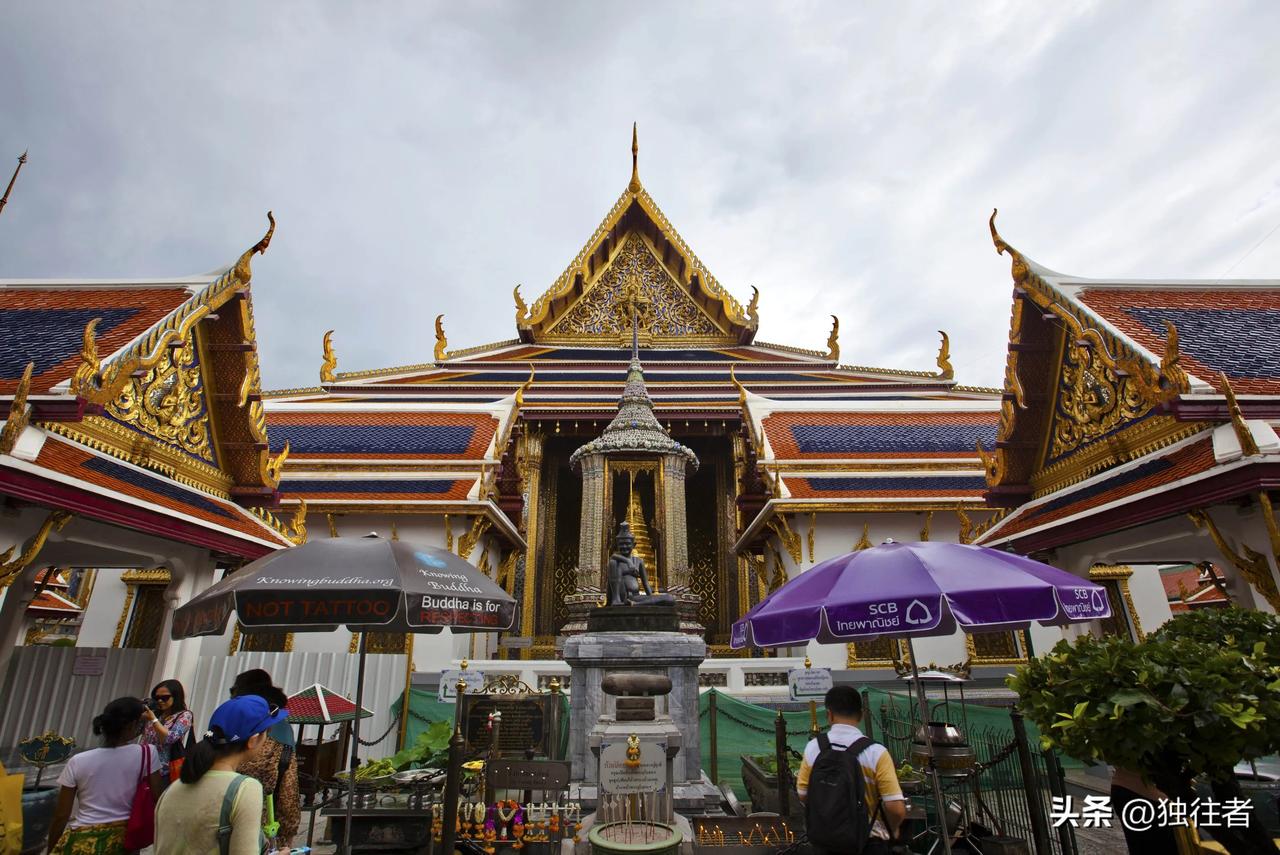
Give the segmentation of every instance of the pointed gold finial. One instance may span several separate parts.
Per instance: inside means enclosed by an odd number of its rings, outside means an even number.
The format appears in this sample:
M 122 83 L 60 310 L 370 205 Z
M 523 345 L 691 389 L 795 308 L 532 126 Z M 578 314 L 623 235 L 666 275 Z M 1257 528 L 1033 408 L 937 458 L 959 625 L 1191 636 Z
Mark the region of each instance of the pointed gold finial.
M 244 252 L 232 270 L 240 285 L 248 284 L 252 277 L 251 262 L 253 255 L 265 253 L 272 239 L 276 224 L 272 211 L 268 211 L 267 216 L 269 223 L 269 228 L 262 238 L 253 246 Z
M 516 321 L 517 325 L 527 322 L 529 318 L 528 308 L 520 293 L 521 284 L 517 284 L 513 291 L 516 308 Z
M 1164 386 L 1163 395 L 1170 399 L 1188 391 L 1190 387 L 1190 379 L 1180 363 L 1181 357 L 1179 347 L 1179 340 L 1177 328 L 1172 322 L 1165 320 L 1167 335 L 1164 352 L 1160 367 L 1160 378 Z
M 15 169 L 11 178 L 4 192 L 3 196 L 0 196 L 0 211 L 2 211 L 7 203 L 17 177 L 22 167 L 27 161 L 27 151 L 24 151 L 22 155 L 18 158 L 18 165 Z
M 322 383 L 330 383 L 336 381 L 336 374 L 337 358 L 332 343 L 333 330 L 328 330 L 323 337 L 323 359 L 320 371 L 320 379 Z
M 435 320 L 435 329 L 436 339 L 434 353 L 434 358 L 437 363 L 444 361 L 447 357 L 447 339 L 444 331 L 442 322 L 444 315 L 440 313 Z
M 959 523 L 959 542 L 963 544 L 967 544 L 971 542 L 973 538 L 974 525 L 972 521 L 965 511 L 962 504 L 958 504 L 955 510 Z
M 860 551 L 871 548 L 873 545 L 869 537 L 869 522 L 864 522 L 864 527 L 860 537 L 853 547 L 853 551 Z
M 950 353 L 949 344 L 949 335 L 944 331 L 938 330 L 941 337 L 940 349 L 937 356 L 936 363 L 939 370 L 939 378 L 945 380 L 951 380 L 954 376 L 954 370 L 949 358 Z
M 531 387 L 535 378 L 535 366 L 531 361 L 530 366 L 530 374 L 527 380 L 518 387 L 515 394 L 515 403 L 517 409 L 524 405 L 524 396 Z
M 92 390 L 96 383 L 101 366 L 96 343 L 96 327 L 101 322 L 101 318 L 93 318 L 86 324 L 82 337 L 82 346 L 79 365 L 76 369 L 70 384 L 70 391 L 72 395 L 80 396 Z
M 738 401 L 740 406 L 746 405 L 747 391 L 744 385 L 736 377 L 736 366 L 731 364 L 730 374 L 730 378 L 733 385 L 739 396 Z
M 27 403 L 35 363 L 29 361 L 17 386 L 10 407 L 8 416 L 0 432 L 0 454 L 7 454 L 11 453 L 19 437 L 28 424 L 31 416 L 31 409 Z
M 636 195 L 642 188 L 638 175 L 638 138 L 637 123 L 633 122 L 632 158 L 633 162 L 633 168 L 631 178 L 628 187 L 629 192 Z
M 833 326 L 827 342 L 828 350 L 826 357 L 829 361 L 839 362 L 840 350 L 838 342 L 839 324 L 838 316 L 832 315 Z
M 1232 425 L 1242 450 L 1244 456 L 1248 457 L 1260 454 L 1260 450 L 1243 414 L 1227 376 L 1224 372 L 1220 372 L 1219 377 L 1230 415 Z
M 758 313 L 759 293 L 758 288 L 752 286 L 753 295 L 746 309 L 746 316 L 749 324 L 754 327 L 758 327 L 759 321 Z
M 1016 285 L 1020 285 L 1027 278 L 1029 271 L 1026 261 L 1023 256 L 1003 239 L 996 229 L 995 219 L 999 209 L 993 208 L 989 221 L 989 226 L 994 246 L 998 254 L 1008 253 L 1012 259 L 1011 266 L 1011 273 Z
M 294 545 L 301 545 L 305 543 L 308 537 L 306 524 L 307 506 L 305 499 L 300 501 L 290 521 L 289 530 L 286 535 Z

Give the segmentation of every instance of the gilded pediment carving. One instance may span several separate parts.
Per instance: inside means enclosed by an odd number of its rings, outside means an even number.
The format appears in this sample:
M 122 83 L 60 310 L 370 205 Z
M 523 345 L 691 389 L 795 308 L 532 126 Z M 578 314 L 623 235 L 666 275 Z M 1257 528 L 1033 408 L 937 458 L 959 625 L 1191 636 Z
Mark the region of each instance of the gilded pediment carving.
M 640 236 L 633 233 L 627 236 L 619 250 L 581 297 L 548 331 L 548 339 L 582 340 L 603 339 L 611 343 L 619 343 L 630 337 L 632 311 L 638 316 L 641 339 L 651 341 L 715 338 L 726 335 L 694 301 L 686 289 L 674 279 Z

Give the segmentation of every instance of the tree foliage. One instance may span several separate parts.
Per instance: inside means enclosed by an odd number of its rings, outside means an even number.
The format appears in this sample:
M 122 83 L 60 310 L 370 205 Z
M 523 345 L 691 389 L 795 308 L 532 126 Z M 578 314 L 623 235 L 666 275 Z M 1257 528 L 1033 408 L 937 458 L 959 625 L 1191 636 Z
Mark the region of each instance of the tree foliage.
M 1050 653 L 1021 667 L 1008 681 L 1027 717 L 1039 726 L 1043 741 L 1071 756 L 1140 771 L 1170 796 L 1192 799 L 1191 779 L 1200 776 L 1238 793 L 1232 768 L 1239 762 L 1280 751 L 1280 622 L 1273 615 L 1233 608 L 1197 611 L 1175 617 L 1141 644 L 1117 637 L 1059 642 Z

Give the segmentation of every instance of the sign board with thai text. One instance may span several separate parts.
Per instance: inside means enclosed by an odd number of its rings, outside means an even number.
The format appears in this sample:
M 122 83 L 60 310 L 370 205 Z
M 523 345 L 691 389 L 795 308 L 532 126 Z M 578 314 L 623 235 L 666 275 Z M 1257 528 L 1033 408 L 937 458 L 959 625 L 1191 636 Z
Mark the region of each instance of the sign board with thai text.
M 789 670 L 788 681 L 790 697 L 792 701 L 817 700 L 823 700 L 826 694 L 833 686 L 833 680 L 830 670 L 826 668 L 798 668 Z
M 438 700 L 444 702 L 456 700 L 457 684 L 461 679 L 465 684 L 465 692 L 476 692 L 481 690 L 485 684 L 484 672 L 469 670 L 454 669 L 446 671 L 441 675 L 438 693 Z
M 599 764 L 599 784 L 601 793 L 620 794 L 643 794 L 664 792 L 666 788 L 666 774 L 667 746 L 665 742 L 651 741 L 641 741 L 639 758 L 627 758 L 628 746 L 626 740 L 613 742 L 602 742 L 600 747 Z

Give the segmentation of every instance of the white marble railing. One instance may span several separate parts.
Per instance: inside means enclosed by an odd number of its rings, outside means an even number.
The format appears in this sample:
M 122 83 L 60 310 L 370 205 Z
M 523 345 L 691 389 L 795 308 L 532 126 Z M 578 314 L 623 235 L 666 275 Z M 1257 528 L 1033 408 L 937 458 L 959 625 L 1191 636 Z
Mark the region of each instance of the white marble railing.
M 699 668 L 699 681 L 702 688 L 715 687 L 741 697 L 786 695 L 787 691 L 787 674 L 790 669 L 803 667 L 803 657 L 780 657 L 767 659 L 707 659 Z M 483 673 L 488 680 L 501 675 L 510 675 L 535 688 L 547 688 L 552 678 L 558 679 L 562 688 L 571 693 L 570 668 L 567 662 L 555 660 L 521 661 L 517 660 L 468 660 L 468 669 Z M 458 668 L 461 660 L 455 660 L 447 667 Z

